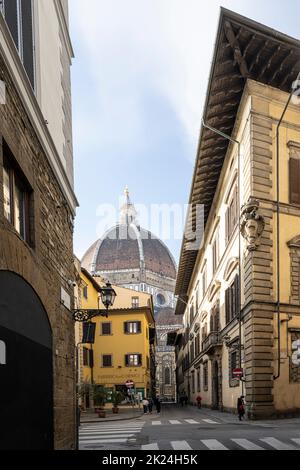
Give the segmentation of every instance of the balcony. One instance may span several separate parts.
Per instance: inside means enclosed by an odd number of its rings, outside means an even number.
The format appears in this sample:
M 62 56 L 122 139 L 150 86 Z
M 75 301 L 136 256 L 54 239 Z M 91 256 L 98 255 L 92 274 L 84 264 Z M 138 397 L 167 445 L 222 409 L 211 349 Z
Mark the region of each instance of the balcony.
M 202 353 L 208 354 L 213 352 L 216 347 L 220 347 L 222 346 L 222 342 L 220 338 L 220 333 L 218 332 L 211 332 L 208 336 L 202 343 Z

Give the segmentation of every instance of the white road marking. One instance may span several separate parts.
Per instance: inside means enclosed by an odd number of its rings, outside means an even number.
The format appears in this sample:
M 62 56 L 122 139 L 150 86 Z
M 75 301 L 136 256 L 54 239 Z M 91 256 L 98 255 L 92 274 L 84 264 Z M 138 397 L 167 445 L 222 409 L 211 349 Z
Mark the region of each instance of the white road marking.
M 160 425 L 163 423 L 160 421 L 152 421 L 152 425 Z
M 92 440 L 81 442 L 80 441 L 80 445 L 94 444 L 109 443 L 126 443 L 127 441 L 127 439 L 103 439 L 99 440 Z
M 300 438 L 292 438 L 294 439 L 290 439 L 298 445 L 300 445 Z
M 172 440 L 171 445 L 174 450 L 192 450 L 192 449 L 186 441 L 173 441 Z
M 246 439 L 232 439 L 230 440 L 234 442 L 237 444 L 241 447 L 247 450 L 266 450 L 261 447 L 257 445 Z
M 176 420 L 170 420 L 170 422 L 169 420 L 170 424 L 175 425 L 181 425 L 182 423 L 180 421 Z
M 202 421 L 207 423 L 210 424 L 219 424 L 217 425 L 221 424 L 221 423 L 214 421 L 210 419 L 202 419 Z
M 143 445 L 141 448 L 141 450 L 159 450 L 158 444 L 156 443 L 152 443 L 154 444 Z
M 224 445 L 217 440 L 213 439 L 209 439 L 207 440 L 201 440 L 201 441 L 205 446 L 211 450 L 228 450 Z
M 186 422 L 190 424 L 199 424 L 199 422 L 192 419 L 185 419 L 185 423 Z
M 277 439 L 272 437 L 267 437 L 269 438 L 263 438 L 259 440 L 269 445 L 277 450 L 293 450 L 297 449 L 294 446 L 286 444 L 281 441 Z

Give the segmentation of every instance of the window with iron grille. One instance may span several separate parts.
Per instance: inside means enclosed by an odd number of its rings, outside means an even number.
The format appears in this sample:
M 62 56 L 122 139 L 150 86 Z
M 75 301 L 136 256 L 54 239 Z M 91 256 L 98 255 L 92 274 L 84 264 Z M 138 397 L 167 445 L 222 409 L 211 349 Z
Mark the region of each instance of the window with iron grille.
M 110 354 L 106 354 L 102 355 L 102 367 L 112 367 L 113 363 L 112 362 L 112 355 Z
M 201 392 L 201 371 L 200 366 L 197 370 L 197 391 L 200 392 Z

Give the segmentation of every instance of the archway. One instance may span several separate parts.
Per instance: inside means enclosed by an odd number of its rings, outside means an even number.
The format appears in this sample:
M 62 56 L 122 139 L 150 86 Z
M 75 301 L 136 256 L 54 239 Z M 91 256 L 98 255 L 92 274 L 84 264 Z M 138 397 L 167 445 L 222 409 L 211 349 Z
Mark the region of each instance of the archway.
M 5 346 L 5 360 L 0 366 L 0 425 L 1 431 L 0 450 L 42 450 L 53 449 L 53 370 L 52 347 L 52 333 L 47 314 L 38 296 L 29 284 L 22 278 L 14 273 L 6 271 L 0 271 L 0 340 Z

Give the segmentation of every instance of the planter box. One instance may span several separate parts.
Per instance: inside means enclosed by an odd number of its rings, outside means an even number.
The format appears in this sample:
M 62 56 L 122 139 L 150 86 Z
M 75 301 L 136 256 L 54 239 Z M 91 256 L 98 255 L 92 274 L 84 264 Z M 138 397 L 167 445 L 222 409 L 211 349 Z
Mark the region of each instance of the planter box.
M 99 410 L 98 415 L 99 418 L 106 418 L 106 412 L 103 410 Z
M 119 408 L 117 407 L 113 407 L 112 410 L 113 414 L 118 414 L 119 412 Z

